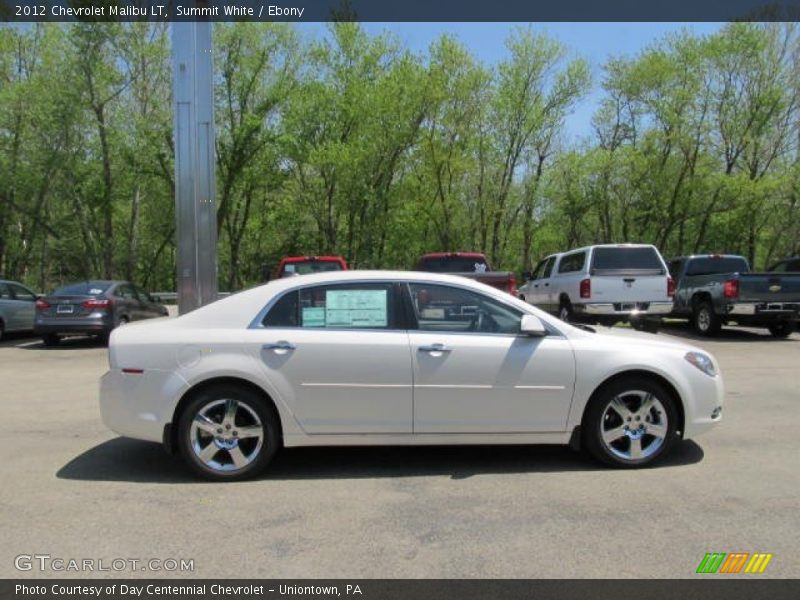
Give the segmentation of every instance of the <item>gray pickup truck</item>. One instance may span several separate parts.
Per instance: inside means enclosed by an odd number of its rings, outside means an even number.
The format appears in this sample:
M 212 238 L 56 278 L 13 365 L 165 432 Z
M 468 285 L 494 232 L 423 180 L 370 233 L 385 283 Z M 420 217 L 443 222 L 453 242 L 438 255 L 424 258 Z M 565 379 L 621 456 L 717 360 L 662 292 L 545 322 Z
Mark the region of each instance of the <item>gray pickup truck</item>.
M 702 335 L 709 336 L 716 334 L 722 326 L 732 322 L 746 326 L 767 327 L 773 336 L 781 338 L 789 336 L 795 328 L 800 308 L 800 273 L 752 272 L 747 260 L 740 255 L 695 255 L 668 260 L 669 272 L 676 284 L 672 317 L 688 318 L 697 332 Z

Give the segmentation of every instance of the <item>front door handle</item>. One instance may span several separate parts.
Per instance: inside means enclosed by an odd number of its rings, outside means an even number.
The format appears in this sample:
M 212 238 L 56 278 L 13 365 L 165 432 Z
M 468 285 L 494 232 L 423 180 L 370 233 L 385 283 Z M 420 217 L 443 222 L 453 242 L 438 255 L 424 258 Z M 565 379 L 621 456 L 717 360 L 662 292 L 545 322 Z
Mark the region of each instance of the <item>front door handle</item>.
M 263 344 L 262 346 L 262 350 L 290 351 L 295 350 L 296 346 L 286 341 L 278 341 L 280 342 Z
M 440 343 L 436 343 L 431 345 L 425 346 L 421 346 L 417 349 L 422 352 L 426 352 L 432 355 L 436 356 L 451 352 L 453 350 L 445 345 Z

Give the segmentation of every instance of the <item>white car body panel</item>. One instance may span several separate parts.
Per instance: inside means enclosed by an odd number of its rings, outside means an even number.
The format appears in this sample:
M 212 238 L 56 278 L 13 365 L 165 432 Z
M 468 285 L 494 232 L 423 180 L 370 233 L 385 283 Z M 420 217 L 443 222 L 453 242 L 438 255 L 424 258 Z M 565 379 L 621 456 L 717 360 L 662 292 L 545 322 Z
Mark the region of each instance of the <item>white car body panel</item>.
M 566 443 L 581 420 L 588 399 L 601 383 L 618 373 L 640 369 L 661 376 L 677 390 L 685 417 L 684 438 L 694 437 L 720 420 L 710 415 L 723 401 L 722 376 L 710 377 L 686 361 L 685 353 L 700 349 L 635 332 L 618 335 L 587 332 L 564 323 L 542 311 L 489 286 L 456 276 L 407 272 L 349 271 L 278 280 L 234 295 L 175 319 L 155 319 L 114 329 L 109 346 L 110 370 L 101 379 L 100 406 L 104 423 L 121 435 L 160 443 L 166 426 L 174 422 L 179 401 L 196 385 L 220 378 L 235 378 L 256 386 L 272 399 L 280 417 L 284 446 L 355 445 Z M 252 327 L 272 300 L 289 289 L 316 285 L 364 281 L 413 281 L 451 285 L 481 293 L 541 319 L 551 334 L 542 338 L 498 334 L 376 330 L 324 330 Z M 452 349 L 443 360 L 417 348 L 443 342 Z M 261 346 L 282 341 L 292 342 L 297 349 L 283 354 Z

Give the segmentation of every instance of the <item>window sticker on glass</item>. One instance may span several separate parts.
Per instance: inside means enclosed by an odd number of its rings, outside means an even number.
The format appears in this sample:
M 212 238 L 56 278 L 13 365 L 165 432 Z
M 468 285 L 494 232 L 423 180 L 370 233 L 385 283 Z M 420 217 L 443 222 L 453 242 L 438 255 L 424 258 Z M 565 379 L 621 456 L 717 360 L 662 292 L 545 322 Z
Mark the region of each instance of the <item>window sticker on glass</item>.
M 384 327 L 388 325 L 387 304 L 387 290 L 327 290 L 326 295 L 325 319 L 327 327 Z
M 92 295 L 98 295 L 103 293 L 103 290 L 98 288 L 93 288 L 89 290 L 89 294 Z
M 302 320 L 301 327 L 326 327 L 325 309 L 316 307 L 303 307 L 302 312 Z

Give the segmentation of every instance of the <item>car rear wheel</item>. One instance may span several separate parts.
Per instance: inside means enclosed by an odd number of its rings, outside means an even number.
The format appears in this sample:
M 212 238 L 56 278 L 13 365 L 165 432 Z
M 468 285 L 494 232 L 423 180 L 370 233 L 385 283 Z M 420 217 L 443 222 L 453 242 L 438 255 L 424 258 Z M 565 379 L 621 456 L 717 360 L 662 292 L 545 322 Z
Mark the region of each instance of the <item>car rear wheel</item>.
M 769 330 L 772 335 L 777 338 L 786 338 L 793 332 L 795 328 L 795 324 L 791 321 L 780 321 L 769 326 Z
M 571 322 L 573 317 L 571 303 L 566 299 L 562 299 L 559 309 L 559 319 L 567 323 Z
M 47 334 L 43 336 L 43 342 L 45 346 L 51 347 L 55 346 L 59 344 L 60 340 L 59 336 L 56 334 Z
M 707 301 L 703 301 L 696 304 L 693 313 L 693 318 L 692 323 L 696 332 L 704 336 L 712 336 L 718 333 L 722 326 L 721 321 L 714 311 L 712 304 Z
M 593 399 L 584 419 L 583 429 L 585 446 L 594 457 L 606 464 L 621 468 L 634 468 L 648 465 L 667 452 L 677 438 L 678 413 L 673 396 L 660 383 L 641 377 L 632 377 L 617 381 L 605 388 Z
M 1 319 L 0 322 L 0 340 L 1 342 L 5 334 L 5 328 L 4 323 Z
M 189 466 L 195 473 L 207 479 L 222 481 L 240 480 L 254 476 L 261 472 L 273 458 L 279 446 L 278 420 L 259 395 L 247 388 L 235 386 L 216 386 L 200 392 L 189 404 L 180 416 L 178 436 L 181 453 Z

